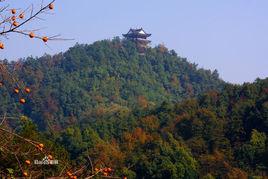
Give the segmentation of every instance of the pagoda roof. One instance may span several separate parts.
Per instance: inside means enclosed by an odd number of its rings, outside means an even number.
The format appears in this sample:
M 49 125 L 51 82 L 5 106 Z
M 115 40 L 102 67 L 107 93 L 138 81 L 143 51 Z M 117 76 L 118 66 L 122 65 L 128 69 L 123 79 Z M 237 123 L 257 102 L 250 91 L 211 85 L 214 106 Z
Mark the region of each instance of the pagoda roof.
M 134 29 L 131 28 L 128 32 L 127 34 L 123 34 L 124 37 L 135 38 L 146 38 L 151 36 L 152 35 L 147 33 L 142 29 L 144 28 Z

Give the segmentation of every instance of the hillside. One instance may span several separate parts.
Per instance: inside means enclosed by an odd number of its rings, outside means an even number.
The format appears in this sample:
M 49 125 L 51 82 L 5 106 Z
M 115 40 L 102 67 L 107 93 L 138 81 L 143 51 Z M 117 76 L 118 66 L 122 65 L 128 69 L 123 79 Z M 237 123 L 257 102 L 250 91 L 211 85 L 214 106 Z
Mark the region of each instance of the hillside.
M 53 157 L 62 161 L 59 166 L 42 168 L 42 176 L 55 176 L 55 173 L 60 173 L 64 167 L 73 172 L 79 169 L 87 163 L 89 156 L 95 168 L 112 167 L 112 176 L 132 178 L 200 178 L 204 179 L 223 178 L 253 178 L 257 176 L 267 176 L 268 162 L 268 137 L 268 78 L 264 80 L 257 79 L 253 84 L 247 83 L 241 86 L 235 85 L 226 85 L 221 91 L 211 90 L 194 98 L 189 98 L 177 103 L 164 102 L 157 107 L 135 109 L 131 111 L 127 110 L 122 110 L 112 113 L 111 111 L 97 115 L 95 121 L 82 115 L 80 123 L 67 127 L 65 130 L 41 133 L 37 131 L 30 119 L 22 119 L 16 131 L 22 136 L 41 141 L 49 148 Z M 14 174 L 20 175 L 16 163 L 16 159 L 11 155 L 7 155 L 1 150 L 5 149 L 0 146 L 0 172 L 5 173 L 6 169 L 14 168 Z M 80 179 L 96 173 L 90 168 L 76 174 Z M 16 140 L 10 145 L 23 146 L 19 151 L 26 151 L 30 149 L 20 140 Z M 31 153 L 26 156 L 31 160 L 37 159 L 35 154 Z M 32 170 L 40 174 L 40 169 L 34 167 Z M 25 156 L 21 155 L 20 159 L 25 160 Z M 1 139 L 0 144 L 6 141 Z
M 227 85 L 221 92 L 215 91 L 210 91 L 201 95 L 197 98 L 188 99 L 176 104 L 163 102 L 158 108 L 131 113 L 121 113 L 114 116 L 103 116 L 93 123 L 84 123 L 79 126 L 69 127 L 66 131 L 62 133 L 58 141 L 65 146 L 73 158 L 90 153 L 93 157 L 95 163 L 102 162 L 110 166 L 117 166 L 119 171 L 130 177 L 143 178 L 196 178 L 197 176 L 207 178 L 246 178 L 250 176 L 267 176 L 268 164 L 268 137 L 268 78 L 264 80 L 258 80 L 252 84 L 244 84 L 243 86 Z M 133 166 L 126 170 L 125 166 Z M 95 136 L 93 141 L 91 136 Z
M 180 101 L 189 97 L 193 97 L 210 90 L 223 88 L 224 83 L 219 77 L 217 71 L 212 72 L 198 67 L 194 64 L 190 63 L 184 58 L 179 57 L 173 50 L 169 51 L 166 47 L 160 46 L 148 49 L 145 55 L 140 55 L 137 50 L 135 44 L 129 41 L 116 38 L 113 40 L 105 40 L 96 42 L 90 45 L 77 45 L 71 48 L 66 52 L 52 56 L 46 55 L 40 58 L 29 58 L 22 60 L 18 63 L 13 63 L 9 64 L 13 69 L 13 66 L 19 66 L 18 73 L 19 77 L 29 85 L 33 92 L 28 98 L 26 106 L 22 109 L 23 113 L 31 118 L 43 129 L 49 126 L 55 130 L 58 130 L 72 124 L 79 123 L 85 116 L 93 120 L 97 118 L 97 116 L 110 111 L 131 110 L 135 108 L 151 108 L 165 101 L 175 102 Z M 6 103 L 0 102 L 0 106 L 3 112 L 9 110 Z
M 100 171 L 100 175 L 134 178 L 242 178 L 257 176 L 267 176 L 268 160 L 267 136 L 268 132 L 268 79 L 262 80 L 258 79 L 252 84 L 237 85 L 227 84 L 220 80 L 216 71 L 212 73 L 207 70 L 201 69 L 162 46 L 148 49 L 146 55 L 140 55 L 132 42 L 118 39 L 97 42 L 91 45 L 77 45 L 64 53 L 53 56 L 46 55 L 40 58 L 28 58 L 15 63 L 4 62 L 10 70 L 14 69 L 20 79 L 30 86 L 31 92 L 26 95 L 23 91 L 12 92 L 14 79 L 7 81 L 2 81 L 0 107 L 1 113 L 10 116 L 19 116 L 19 120 L 3 117 L 0 127 L 0 158 L 0 174 L 12 176 L 21 176 L 21 165 L 17 165 L 17 161 L 34 161 L 40 154 L 40 150 L 45 156 L 49 154 L 60 161 L 59 165 L 40 169 L 36 166 L 28 166 L 27 170 L 33 175 L 46 176 L 68 176 L 72 172 L 82 179 L 88 176 L 97 175 L 100 168 L 109 169 L 110 173 Z M 18 96 L 27 99 L 24 105 L 18 103 Z M 22 137 L 12 138 L 12 130 Z M 36 144 L 31 141 L 38 141 L 43 143 Z M 90 165 L 96 169 L 87 169 Z

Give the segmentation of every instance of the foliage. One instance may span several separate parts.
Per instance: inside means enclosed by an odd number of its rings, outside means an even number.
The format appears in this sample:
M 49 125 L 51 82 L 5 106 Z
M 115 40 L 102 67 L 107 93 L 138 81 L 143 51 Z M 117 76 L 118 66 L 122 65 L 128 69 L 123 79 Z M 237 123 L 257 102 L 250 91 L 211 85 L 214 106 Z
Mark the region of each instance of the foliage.
M 33 92 L 23 110 L 23 113 L 31 118 L 37 123 L 39 128 L 44 130 L 49 126 L 54 130 L 58 130 L 72 124 L 76 124 L 83 120 L 94 120 L 103 115 L 109 113 L 121 113 L 122 115 L 133 108 L 149 109 L 164 101 L 180 101 L 188 97 L 196 96 L 208 90 L 213 89 L 217 90 L 223 88 L 224 82 L 216 75 L 209 70 L 205 70 L 201 68 L 197 68 L 197 65 L 187 62 L 185 58 L 179 57 L 170 52 L 160 52 L 157 47 L 148 49 L 146 55 L 140 55 L 133 42 L 126 40 L 121 40 L 116 37 L 113 41 L 105 40 L 96 42 L 91 45 L 77 45 L 71 48 L 67 52 L 52 56 L 46 55 L 40 58 L 31 58 L 21 59 L 19 62 L 7 64 L 12 68 L 19 63 L 21 67 L 17 71 L 19 77 L 25 81 L 31 88 Z M 7 104 L 1 103 L 1 107 L 6 107 Z
M 96 42 L 91 45 L 76 45 L 65 53 L 52 56 L 46 55 L 40 58 L 28 58 L 20 61 L 21 67 L 16 73 L 20 78 L 27 82 L 32 90 L 31 95 L 27 96 L 27 103 L 16 108 L 17 104 L 16 98 L 10 94 L 5 86 L 1 87 L 1 96 L 0 107 L 1 113 L 14 115 L 19 112 L 14 109 L 20 109 L 25 116 L 21 117 L 22 123 L 11 123 L 10 127 L 15 126 L 20 134 L 33 139 L 44 141 L 46 146 L 51 146 L 56 156 L 64 155 L 67 167 L 92 162 L 91 166 L 96 166 L 95 170 L 88 165 L 84 166 L 90 173 L 96 175 L 101 171 L 104 176 L 112 175 L 131 178 L 243 178 L 267 175 L 268 163 L 268 146 L 267 142 L 268 126 L 268 79 L 262 80 L 258 79 L 252 84 L 235 85 L 227 84 L 220 80 L 217 73 L 202 69 L 180 57 L 173 51 L 163 50 L 158 47 L 150 48 L 144 55 L 140 55 L 132 42 L 116 38 L 112 40 L 107 40 Z M 0 165 L 1 172 L 5 171 L 10 175 L 16 174 L 19 168 L 12 164 L 14 159 L 0 155 L 5 163 Z M 52 174 L 59 169 L 47 170 L 47 174 Z M 15 66 L 14 62 L 5 62 L 11 68 Z M 77 173 L 82 178 L 86 176 L 81 173 Z M 20 143 L 14 139 L 16 145 Z

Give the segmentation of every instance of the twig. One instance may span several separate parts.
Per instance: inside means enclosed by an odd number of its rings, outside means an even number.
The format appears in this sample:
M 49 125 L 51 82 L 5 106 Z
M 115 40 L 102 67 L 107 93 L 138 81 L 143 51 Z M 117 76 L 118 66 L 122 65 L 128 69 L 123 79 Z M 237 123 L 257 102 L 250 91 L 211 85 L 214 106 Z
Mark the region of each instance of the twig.
M 90 162 L 92 174 L 94 171 L 92 161 L 90 157 L 88 155 L 87 157 Z
M 50 4 L 55 2 L 55 0 L 52 0 L 49 4 L 42 8 L 34 14 L 31 14 L 31 16 L 23 22 L 17 26 L 14 27 L 9 29 L 9 30 L 1 32 L 0 31 L 0 35 L 3 35 L 8 33 L 11 32 L 15 31 L 17 29 L 30 21 L 34 18 L 39 14 L 41 13 L 48 8 Z
M 14 154 L 17 161 L 19 165 L 19 167 L 21 171 L 22 173 L 23 171 L 23 170 L 19 160 L 16 154 Z
M 3 119 L 0 124 L 0 126 L 3 124 L 6 118 L 6 113 L 4 113 Z

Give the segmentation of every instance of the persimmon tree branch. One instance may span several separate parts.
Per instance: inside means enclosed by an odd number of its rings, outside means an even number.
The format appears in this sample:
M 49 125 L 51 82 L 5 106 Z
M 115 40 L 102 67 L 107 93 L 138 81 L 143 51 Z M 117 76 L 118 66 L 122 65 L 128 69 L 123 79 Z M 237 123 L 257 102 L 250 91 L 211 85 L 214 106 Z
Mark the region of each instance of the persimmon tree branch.
M 8 30 L 0 32 L 0 35 L 2 35 L 6 34 L 10 32 L 14 32 L 14 31 L 30 21 L 46 10 L 48 9 L 51 4 L 55 2 L 55 0 L 52 1 L 47 5 L 43 7 L 41 7 L 41 9 L 35 13 L 33 15 L 32 12 L 34 11 L 31 12 L 31 16 L 24 21 L 20 24 L 17 26 L 13 27 Z M 33 8 L 31 9 L 33 10 Z
M 45 20 L 43 18 L 39 17 L 39 15 L 44 14 L 52 14 L 48 11 L 54 9 L 54 2 L 57 0 L 51 0 L 49 4 L 43 5 L 43 0 L 40 2 L 42 2 L 39 10 L 38 11 L 34 11 L 34 6 L 33 4 L 27 8 L 23 11 L 22 11 L 17 14 L 17 10 L 16 9 L 12 9 L 8 10 L 9 5 L 0 8 L 0 16 L 2 19 L 2 21 L 0 21 L 0 30 L 0 40 L 2 36 L 3 37 L 8 38 L 9 34 L 14 33 L 20 34 L 28 37 L 33 38 L 39 39 L 46 43 L 47 42 L 53 40 L 74 40 L 72 39 L 60 38 L 60 35 L 54 35 L 49 37 L 46 35 L 36 35 L 34 32 L 39 30 L 29 29 L 22 30 L 21 28 L 24 27 L 35 19 L 41 20 Z M 4 43 L 0 41 L 0 49 L 4 49 L 5 47 Z M 8 12 L 12 14 L 6 14 L 5 11 L 10 11 Z M 0 2 L 4 2 L 2 1 L 0 0 Z

